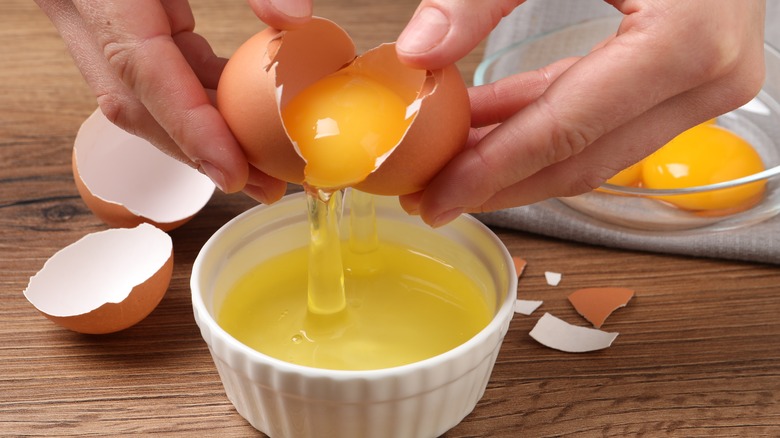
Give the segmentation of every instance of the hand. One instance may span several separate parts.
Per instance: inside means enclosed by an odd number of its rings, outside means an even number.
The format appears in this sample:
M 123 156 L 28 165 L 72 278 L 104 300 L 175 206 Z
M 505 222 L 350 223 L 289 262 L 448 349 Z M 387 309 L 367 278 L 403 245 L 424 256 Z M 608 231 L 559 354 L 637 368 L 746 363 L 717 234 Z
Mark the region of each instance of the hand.
M 764 78 L 763 50 L 764 0 L 727 2 L 662 0 L 653 1 L 611 0 L 610 4 L 625 15 L 615 36 L 603 42 L 584 58 L 562 60 L 537 71 L 521 73 L 495 83 L 470 89 L 473 131 L 466 150 L 452 160 L 434 179 L 424 191 L 401 198 L 406 211 L 420 214 L 427 223 L 439 227 L 463 212 L 479 212 L 529 204 L 551 197 L 577 195 L 591 190 L 619 171 L 644 157 L 687 128 L 742 105 L 758 93 Z M 477 11 L 466 2 L 442 0 L 424 0 L 397 43 L 400 59 L 417 67 L 434 68 L 456 61 L 474 47 L 519 1 L 485 1 Z
M 272 202 L 279 199 L 286 191 L 286 184 L 264 174 L 248 164 L 239 145 L 210 99 L 226 61 L 216 56 L 205 39 L 194 32 L 194 17 L 187 1 L 140 0 L 136 1 L 36 0 L 39 6 L 49 17 L 62 36 L 76 63 L 96 97 L 100 108 L 112 122 L 132 133 L 147 139 L 165 152 L 199 169 L 206 174 L 225 192 L 243 191 L 262 202 Z

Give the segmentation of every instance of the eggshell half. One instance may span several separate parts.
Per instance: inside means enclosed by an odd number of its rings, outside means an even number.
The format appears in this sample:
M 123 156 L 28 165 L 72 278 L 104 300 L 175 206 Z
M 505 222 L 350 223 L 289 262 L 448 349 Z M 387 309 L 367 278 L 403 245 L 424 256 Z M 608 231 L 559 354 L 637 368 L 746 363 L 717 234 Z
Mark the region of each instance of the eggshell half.
M 152 312 L 162 299 L 167 289 L 172 275 L 173 263 L 172 241 L 167 233 L 149 224 L 143 223 L 134 228 L 116 228 L 90 234 L 54 254 L 37 274 L 30 279 L 24 295 L 42 314 L 59 325 L 77 332 L 91 334 L 105 334 L 125 329 L 139 322 Z
M 75 140 L 72 158 L 72 168 L 76 184 L 81 197 L 93 213 L 111 227 L 133 227 L 144 222 L 150 223 L 165 231 L 169 231 L 185 223 L 204 207 L 214 193 L 215 185 L 209 178 L 185 164 L 165 154 L 147 141 L 128 133 L 110 122 L 98 108 L 81 126 Z
M 412 69 L 400 63 L 397 57 L 394 44 L 383 44 L 354 60 L 355 68 L 393 89 L 403 97 L 412 93 L 417 97 L 410 99 L 416 110 L 408 130 L 399 143 L 376 169 L 363 181 L 354 186 L 359 190 L 380 195 L 402 195 L 422 190 L 441 168 L 461 151 L 466 142 L 470 125 L 470 106 L 467 89 L 460 73 L 454 65 L 439 70 L 431 71 Z

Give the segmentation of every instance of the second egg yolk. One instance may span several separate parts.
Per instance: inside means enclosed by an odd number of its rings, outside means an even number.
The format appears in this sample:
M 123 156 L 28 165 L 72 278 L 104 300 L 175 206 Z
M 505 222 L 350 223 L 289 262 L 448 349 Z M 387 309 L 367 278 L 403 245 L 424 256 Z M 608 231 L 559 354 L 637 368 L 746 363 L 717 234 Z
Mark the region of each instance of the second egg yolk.
M 642 161 L 641 177 L 643 186 L 652 189 L 669 189 L 702 186 L 731 180 L 753 174 L 765 169 L 760 157 L 748 142 L 730 131 L 712 124 L 702 124 L 688 130 L 679 135 L 660 149 Z M 758 200 L 763 193 L 765 182 L 759 182 L 723 189 L 685 195 L 658 197 L 682 208 L 693 210 L 732 210 L 751 205 Z
M 306 162 L 304 173 L 306 184 L 321 189 L 338 189 L 360 182 L 376 169 L 379 159 L 392 150 L 404 135 L 411 121 L 407 116 L 407 105 L 399 95 L 376 80 L 354 72 L 340 71 L 319 80 L 294 97 L 281 112 L 289 136 L 297 145 L 299 152 Z
M 619 186 L 637 186 L 641 184 L 641 162 L 638 162 L 624 169 L 606 181 L 607 183 Z
M 642 186 L 642 162 L 640 161 L 624 169 L 606 181 L 608 183 L 614 185 L 627 187 L 630 186 Z M 702 123 L 702 125 L 714 125 L 717 123 L 717 119 L 713 118 Z M 697 127 L 691 129 L 697 129 Z

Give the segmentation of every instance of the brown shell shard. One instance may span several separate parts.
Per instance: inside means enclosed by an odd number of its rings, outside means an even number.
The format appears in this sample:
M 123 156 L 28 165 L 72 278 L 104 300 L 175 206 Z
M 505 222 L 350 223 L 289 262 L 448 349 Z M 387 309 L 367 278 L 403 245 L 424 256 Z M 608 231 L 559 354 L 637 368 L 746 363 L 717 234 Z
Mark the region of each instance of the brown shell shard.
M 523 274 L 524 270 L 527 265 L 527 261 L 525 259 L 515 256 L 512 257 L 513 262 L 518 278 Z
M 610 314 L 618 308 L 626 306 L 633 296 L 635 292 L 631 289 L 620 287 L 602 287 L 598 288 L 586 288 L 578 290 L 570 294 L 568 298 L 578 313 L 590 322 L 597 328 L 600 328 Z

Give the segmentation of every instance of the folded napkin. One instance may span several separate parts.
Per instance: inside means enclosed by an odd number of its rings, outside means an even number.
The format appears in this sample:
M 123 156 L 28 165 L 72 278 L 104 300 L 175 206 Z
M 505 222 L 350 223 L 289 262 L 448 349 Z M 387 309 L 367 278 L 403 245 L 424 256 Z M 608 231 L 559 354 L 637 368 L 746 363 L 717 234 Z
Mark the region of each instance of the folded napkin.
M 655 232 L 629 229 L 610 225 L 577 212 L 557 200 L 548 200 L 537 204 L 476 215 L 483 222 L 490 225 L 521 230 L 563 239 L 611 247 L 657 252 L 780 264 L 780 216 L 758 224 L 743 228 L 725 231 Z
M 570 208 L 558 200 L 552 199 L 532 205 L 476 215 L 481 220 L 489 225 L 521 230 L 563 239 L 618 248 L 769 263 L 780 264 L 780 216 L 748 227 L 724 231 L 656 232 L 636 230 L 614 226 L 589 217 Z M 490 36 L 486 48 L 486 56 L 512 43 L 575 23 L 591 19 L 618 14 L 607 2 L 574 0 L 528 0 L 500 23 Z M 767 1 L 767 23 L 780 18 L 780 1 Z M 780 26 L 767 26 L 766 35 L 767 41 L 780 48 Z

